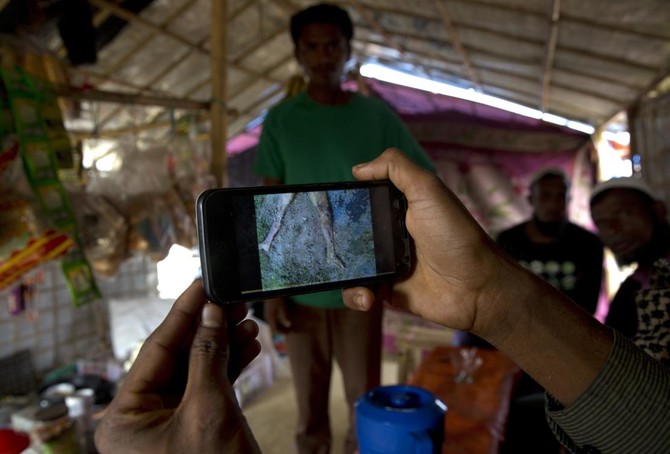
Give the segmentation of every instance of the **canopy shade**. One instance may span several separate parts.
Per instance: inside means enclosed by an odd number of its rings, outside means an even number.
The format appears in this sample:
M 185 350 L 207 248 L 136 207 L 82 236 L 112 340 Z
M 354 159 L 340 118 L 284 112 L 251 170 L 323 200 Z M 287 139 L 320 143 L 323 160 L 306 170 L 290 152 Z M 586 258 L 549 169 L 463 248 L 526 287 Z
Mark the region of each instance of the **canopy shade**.
M 670 51 L 670 9 L 664 0 L 547 0 L 414 0 L 355 0 L 335 1 L 348 9 L 356 25 L 352 56 L 356 63 L 376 62 L 433 79 L 476 90 L 597 127 L 631 105 L 667 74 Z M 162 97 L 172 100 L 207 102 L 211 99 L 210 51 L 212 0 L 184 0 L 130 1 L 88 0 L 97 46 L 97 63 L 71 68 L 69 80 L 87 83 L 102 91 Z M 284 82 L 300 71 L 295 61 L 287 26 L 290 15 L 311 2 L 300 0 L 228 0 L 227 23 L 223 24 L 228 38 L 226 107 L 228 114 L 228 137 L 235 136 L 280 98 Z M 184 107 L 161 107 L 129 108 L 107 101 L 87 121 L 80 121 L 75 130 L 84 133 L 94 131 L 101 134 L 134 124 L 166 123 L 170 111 Z M 55 28 L 44 27 L 33 41 L 67 63 L 68 51 Z M 111 20 L 118 25 L 110 35 Z

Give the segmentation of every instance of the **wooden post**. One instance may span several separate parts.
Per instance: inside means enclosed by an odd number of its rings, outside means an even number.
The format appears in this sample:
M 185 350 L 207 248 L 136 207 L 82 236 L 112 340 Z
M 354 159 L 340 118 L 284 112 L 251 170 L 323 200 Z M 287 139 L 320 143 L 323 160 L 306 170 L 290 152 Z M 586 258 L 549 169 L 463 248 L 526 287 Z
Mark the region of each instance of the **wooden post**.
M 210 129 L 211 151 L 211 164 L 210 169 L 220 187 L 227 187 L 227 157 L 226 152 L 227 130 L 226 104 L 227 96 L 227 0 L 212 0 L 211 45 L 211 82 L 212 100 L 210 109 L 211 119 Z

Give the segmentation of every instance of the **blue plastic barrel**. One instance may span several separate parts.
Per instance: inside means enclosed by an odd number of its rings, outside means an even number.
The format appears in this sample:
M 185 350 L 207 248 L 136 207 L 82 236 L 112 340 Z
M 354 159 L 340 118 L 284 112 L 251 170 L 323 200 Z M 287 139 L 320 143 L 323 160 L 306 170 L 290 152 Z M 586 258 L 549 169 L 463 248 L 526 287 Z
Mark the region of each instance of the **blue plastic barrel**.
M 394 385 L 375 388 L 359 398 L 356 403 L 356 428 L 360 454 L 440 454 L 444 439 L 444 423 L 447 406 L 430 392 L 422 388 L 406 385 Z

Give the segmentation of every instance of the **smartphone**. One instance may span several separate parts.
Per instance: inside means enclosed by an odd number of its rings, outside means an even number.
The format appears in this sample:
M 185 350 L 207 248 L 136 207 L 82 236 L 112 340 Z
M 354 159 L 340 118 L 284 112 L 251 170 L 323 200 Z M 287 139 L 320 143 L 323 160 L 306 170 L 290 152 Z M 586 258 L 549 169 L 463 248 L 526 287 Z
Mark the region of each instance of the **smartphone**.
M 400 278 L 409 272 L 412 260 L 409 237 L 405 226 L 406 198 L 390 181 L 271 186 L 206 190 L 197 199 L 196 212 L 203 283 L 208 297 L 219 304 L 243 302 L 382 282 Z

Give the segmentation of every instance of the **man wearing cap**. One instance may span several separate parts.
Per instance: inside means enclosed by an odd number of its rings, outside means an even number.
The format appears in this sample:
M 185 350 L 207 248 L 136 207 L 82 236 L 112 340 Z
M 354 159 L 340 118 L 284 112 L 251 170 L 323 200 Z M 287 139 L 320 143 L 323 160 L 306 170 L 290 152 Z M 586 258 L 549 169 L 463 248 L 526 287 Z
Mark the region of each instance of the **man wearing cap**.
M 665 364 L 670 365 L 668 347 L 670 341 L 670 225 L 667 220 L 666 206 L 641 179 L 633 177 L 611 179 L 596 186 L 592 192 L 590 203 L 592 218 L 599 231 L 602 243 L 612 251 L 620 265 L 637 264 L 636 271 L 622 283 L 611 303 L 605 323 L 632 340 L 645 351 Z

